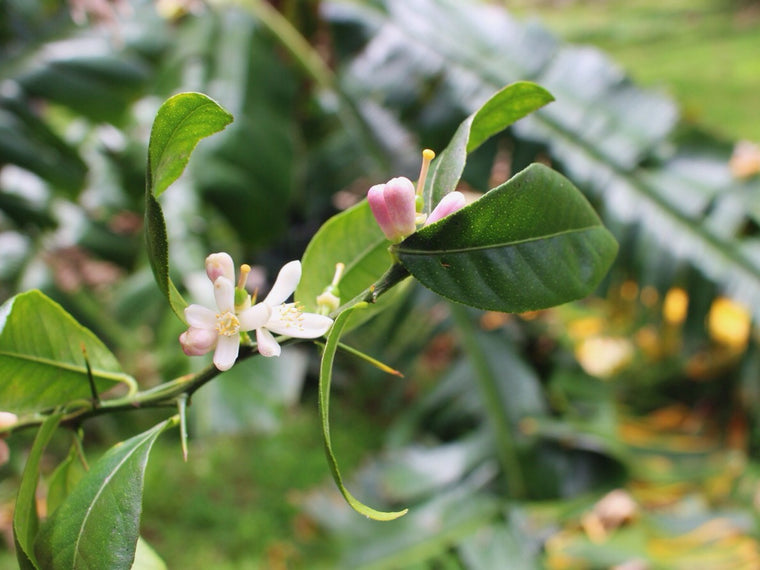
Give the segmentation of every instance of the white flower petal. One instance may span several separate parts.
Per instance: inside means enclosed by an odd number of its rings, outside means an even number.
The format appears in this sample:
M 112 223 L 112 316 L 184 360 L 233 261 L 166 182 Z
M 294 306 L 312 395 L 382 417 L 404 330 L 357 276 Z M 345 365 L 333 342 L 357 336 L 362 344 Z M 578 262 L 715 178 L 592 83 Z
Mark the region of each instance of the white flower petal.
M 291 319 L 272 318 L 267 324 L 267 328 L 277 334 L 284 335 L 295 338 L 317 338 L 322 336 L 328 331 L 334 321 L 329 317 L 312 313 L 301 313 L 295 322 Z M 273 315 L 282 313 L 275 308 Z M 288 305 L 283 305 L 280 307 L 288 307 Z
M 245 331 L 250 331 L 265 326 L 271 315 L 271 309 L 266 303 L 259 303 L 242 311 L 237 315 L 240 323 L 240 330 Z
M 218 309 L 221 313 L 230 312 L 234 312 L 234 284 L 228 278 L 221 276 L 214 281 L 214 293 Z
M 281 351 L 281 348 L 270 332 L 264 328 L 260 328 L 256 330 L 257 345 L 258 351 L 261 355 L 266 357 L 279 356 Z
M 238 356 L 240 341 L 239 335 L 230 335 L 232 336 L 219 335 L 213 359 L 214 364 L 220 371 L 225 371 L 232 367 Z
M 270 292 L 264 300 L 265 303 L 272 307 L 279 305 L 285 301 L 295 290 L 301 278 L 301 266 L 300 261 L 296 260 L 288 263 L 282 267 L 274 284 Z
M 216 313 L 212 310 L 197 304 L 192 304 L 184 309 L 185 317 L 189 325 L 192 327 L 207 329 L 215 329 L 216 325 Z

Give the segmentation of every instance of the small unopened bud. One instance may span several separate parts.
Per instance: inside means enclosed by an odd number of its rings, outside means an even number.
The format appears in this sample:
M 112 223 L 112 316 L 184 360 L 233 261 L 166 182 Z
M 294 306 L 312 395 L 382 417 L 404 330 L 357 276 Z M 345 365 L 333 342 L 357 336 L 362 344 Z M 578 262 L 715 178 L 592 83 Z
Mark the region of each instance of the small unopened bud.
M 191 327 L 179 336 L 179 341 L 185 354 L 189 356 L 199 356 L 207 353 L 216 347 L 218 335 L 216 331 L 210 329 L 206 329 L 195 327 Z
M 415 232 L 416 228 L 415 190 L 411 181 L 403 176 L 389 180 L 386 184 L 373 185 L 368 192 L 368 201 L 376 221 L 387 238 L 396 243 Z
M 18 416 L 13 413 L 5 411 L 0 411 L 0 430 L 4 430 L 8 428 L 13 427 L 18 421 Z
M 224 252 L 210 254 L 205 261 L 206 271 L 208 276 L 212 283 L 215 282 L 218 277 L 223 276 L 233 282 L 234 282 L 234 263 L 230 255 Z
M 466 200 L 463 194 L 457 191 L 453 191 L 443 197 L 427 219 L 426 225 L 433 223 L 457 211 L 466 205 Z

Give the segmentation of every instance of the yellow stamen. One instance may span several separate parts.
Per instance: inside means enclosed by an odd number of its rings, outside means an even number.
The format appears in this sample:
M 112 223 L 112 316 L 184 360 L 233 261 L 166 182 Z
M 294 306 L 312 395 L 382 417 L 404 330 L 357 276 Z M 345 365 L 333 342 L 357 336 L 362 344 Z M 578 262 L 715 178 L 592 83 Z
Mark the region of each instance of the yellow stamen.
M 280 318 L 287 328 L 292 327 L 303 330 L 303 323 L 304 319 L 303 314 L 303 305 L 298 302 L 286 304 L 280 306 Z
M 242 264 L 240 268 L 240 274 L 237 286 L 240 289 L 244 289 L 248 279 L 248 275 L 250 274 L 251 270 L 250 265 L 246 264 Z
M 239 333 L 240 323 L 238 317 L 233 313 L 228 311 L 221 314 L 217 314 L 216 317 L 217 322 L 215 328 L 218 334 L 226 336 L 233 336 Z
M 430 149 L 424 149 L 422 152 L 422 162 L 421 169 L 417 184 L 416 193 L 418 195 L 422 195 L 429 167 L 431 162 L 435 157 L 435 152 Z

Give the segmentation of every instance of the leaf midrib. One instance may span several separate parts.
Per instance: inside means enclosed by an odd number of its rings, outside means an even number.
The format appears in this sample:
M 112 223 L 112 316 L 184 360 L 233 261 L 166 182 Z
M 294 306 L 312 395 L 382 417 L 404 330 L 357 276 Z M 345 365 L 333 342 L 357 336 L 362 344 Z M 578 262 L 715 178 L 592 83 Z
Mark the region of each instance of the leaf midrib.
M 494 249 L 510 247 L 530 243 L 562 236 L 585 232 L 592 229 L 605 228 L 600 223 L 595 225 L 587 226 L 580 228 L 576 228 L 529 238 L 500 243 L 496 243 L 472 247 L 435 250 L 429 250 L 398 248 L 397 253 L 403 255 L 426 256 L 449 254 L 467 253 L 482 250 Z
M 69 371 L 84 375 L 86 375 L 87 371 L 86 367 L 76 364 L 53 360 L 48 358 L 20 353 L 14 353 L 0 350 L 0 357 L 6 357 Z M 122 382 L 126 382 L 129 377 L 126 373 L 110 372 L 99 369 L 92 368 L 91 371 L 94 376 L 105 379 Z

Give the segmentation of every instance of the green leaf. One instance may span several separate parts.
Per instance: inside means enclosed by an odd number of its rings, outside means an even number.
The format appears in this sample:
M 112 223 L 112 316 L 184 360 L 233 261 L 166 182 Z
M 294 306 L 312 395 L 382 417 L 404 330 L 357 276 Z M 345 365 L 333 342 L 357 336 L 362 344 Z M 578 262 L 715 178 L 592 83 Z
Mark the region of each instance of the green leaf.
M 616 254 L 617 244 L 582 194 L 561 175 L 542 165 L 534 164 L 465 208 L 417 232 L 395 247 L 395 252 L 404 267 L 425 286 L 448 299 L 483 309 L 507 312 L 519 312 L 549 307 L 584 297 L 593 291 L 605 274 Z
M 232 120 L 232 116 L 214 101 L 201 93 L 181 93 L 170 98 L 161 106 L 154 121 L 151 133 L 148 154 L 145 219 L 146 238 L 150 263 L 158 285 L 169 301 L 171 307 L 180 319 L 184 321 L 183 309 L 187 305 L 169 276 L 169 256 L 166 226 L 161 206 L 157 199 L 183 172 L 192 152 L 200 140 L 225 128 Z
M 96 389 L 100 393 L 119 383 L 125 383 L 132 389 L 137 388 L 134 379 L 122 371 L 115 357 L 93 333 L 78 323 L 59 305 L 36 289 L 15 296 L 0 307 L 0 398 L 4 409 L 18 414 L 46 410 L 78 400 L 88 401 L 92 398 L 83 347 L 86 351 Z
M 207 96 L 199 93 L 180 93 L 166 100 L 159 110 L 152 126 L 148 155 L 148 182 L 151 193 L 158 197 L 182 174 L 194 149 L 200 140 L 224 129 L 233 120 L 232 115 Z
M 39 478 L 39 469 L 41 457 L 43 452 L 59 424 L 62 414 L 54 414 L 47 417 L 39 429 L 27 459 L 15 504 L 13 523 L 14 538 L 19 566 L 23 570 L 31 570 L 40 568 L 34 555 L 33 545 L 39 526 L 39 520 L 36 508 L 36 491 Z
M 317 308 L 316 299 L 332 281 L 336 264 L 340 261 L 346 265 L 339 287 L 341 305 L 358 296 L 379 279 L 391 265 L 391 258 L 388 252 L 389 244 L 375 220 L 367 202 L 364 200 L 351 208 L 334 216 L 325 223 L 314 236 L 307 247 L 302 260 L 302 277 L 295 293 L 295 299 L 304 305 L 306 311 L 314 312 Z M 352 321 L 352 327 L 357 326 L 382 310 L 393 300 L 394 295 L 390 293 L 379 298 L 377 302 Z
M 161 433 L 178 422 L 175 418 L 171 418 L 145 432 L 111 448 L 90 470 L 43 526 L 35 543 L 35 552 L 43 568 L 95 570 L 107 568 L 114 570 L 129 570 L 134 562 L 139 530 L 145 468 L 152 445 Z
M 328 334 L 322 357 L 320 369 L 319 394 L 319 409 L 322 428 L 323 441 L 329 466 L 335 482 L 348 504 L 357 512 L 375 520 L 384 521 L 393 520 L 406 514 L 407 509 L 395 512 L 387 512 L 379 511 L 365 505 L 356 499 L 344 486 L 337 462 L 332 449 L 329 421 L 329 406 L 330 388 L 334 358 L 343 331 L 351 314 L 357 309 L 367 307 L 366 303 L 359 303 L 340 313 L 333 324 Z
M 80 456 L 81 446 L 81 441 L 75 441 L 71 446 L 69 453 L 65 459 L 59 464 L 49 478 L 47 486 L 48 490 L 46 503 L 48 512 L 54 512 L 86 473 L 86 469 Z M 73 437 L 80 437 L 77 434 Z
M 467 155 L 476 149 L 489 138 L 505 129 L 514 122 L 554 100 L 553 96 L 543 88 L 531 82 L 516 82 L 505 87 L 492 96 L 483 106 L 463 121 L 446 148 L 432 165 L 430 176 L 425 191 L 425 211 L 429 213 L 442 197 L 455 189 L 464 169 Z
M 137 545 L 135 555 L 135 559 L 133 564 L 131 570 L 166 570 L 167 568 L 166 564 L 150 545 L 142 537 L 138 537 Z

